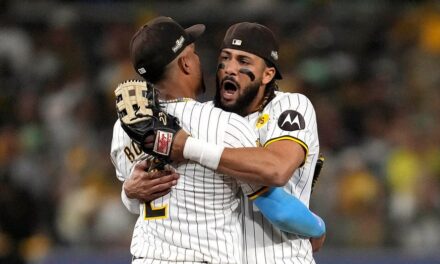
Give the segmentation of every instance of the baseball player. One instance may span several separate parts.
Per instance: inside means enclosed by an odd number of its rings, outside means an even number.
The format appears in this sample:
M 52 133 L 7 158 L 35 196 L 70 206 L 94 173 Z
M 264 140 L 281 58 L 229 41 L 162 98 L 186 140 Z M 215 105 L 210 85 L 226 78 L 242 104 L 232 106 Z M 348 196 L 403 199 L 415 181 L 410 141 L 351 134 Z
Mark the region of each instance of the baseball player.
M 131 203 L 130 210 L 140 212 L 135 228 L 131 248 L 134 263 L 212 263 L 242 263 L 242 243 L 239 210 L 239 192 L 243 192 L 251 198 L 266 217 L 276 215 L 276 211 L 291 211 L 296 209 L 288 206 L 294 202 L 285 195 L 283 189 L 270 189 L 256 185 L 241 184 L 231 177 L 216 172 L 193 162 L 178 163 L 176 169 L 182 176 L 171 192 L 153 201 L 137 204 L 123 195 L 124 203 Z M 137 71 L 147 80 L 157 85 L 161 104 L 165 105 L 166 112 L 179 118 L 183 129 L 195 137 L 215 145 L 213 153 L 207 155 L 204 161 L 211 167 L 216 167 L 219 160 L 210 158 L 223 150 L 224 146 L 233 147 L 255 147 L 256 136 L 246 121 L 237 115 L 222 111 L 211 104 L 202 104 L 192 100 L 204 89 L 199 59 L 194 50 L 194 40 L 204 32 L 204 25 L 196 25 L 185 30 L 171 18 L 159 17 L 149 22 L 134 35 L 131 45 L 133 58 Z M 145 83 L 132 81 L 120 85 L 116 92 L 120 117 L 114 127 L 111 156 L 118 176 L 121 180 L 131 171 L 134 161 L 145 159 L 145 155 L 124 132 L 121 127 L 133 125 L 135 132 L 141 127 L 131 123 L 138 113 L 146 110 L 142 103 L 148 93 Z M 166 133 L 156 133 L 155 152 L 166 153 L 170 146 Z M 160 112 L 157 119 L 167 125 L 167 129 L 177 131 L 181 128 L 168 116 Z M 290 221 L 276 226 L 287 231 L 291 230 Z M 289 203 L 278 203 L 274 199 L 280 197 Z M 278 223 L 279 218 L 270 218 L 271 222 Z M 311 216 L 310 222 L 317 221 L 317 217 Z M 322 226 L 322 222 L 316 224 Z
M 217 167 L 209 167 L 244 181 L 268 185 L 284 186 L 285 191 L 297 197 L 308 207 L 315 167 L 319 157 L 319 144 L 316 119 L 314 107 L 307 97 L 301 94 L 279 92 L 275 81 L 282 78 L 278 63 L 278 45 L 272 32 L 265 26 L 255 23 L 242 22 L 231 26 L 226 33 L 222 44 L 217 75 L 217 89 L 214 104 L 225 110 L 235 112 L 246 117 L 258 135 L 259 141 L 264 148 L 246 148 L 240 149 L 224 148 Z M 309 239 L 284 232 L 272 225 L 261 215 L 261 211 L 252 204 L 245 201 L 245 258 L 248 263 L 314 263 L 311 244 Z M 183 158 L 197 161 L 206 166 L 199 154 L 214 148 L 211 144 L 192 137 L 187 138 L 184 147 L 181 146 L 182 136 L 177 136 L 173 146 L 177 149 L 184 149 L 181 154 L 177 151 L 172 155 L 176 160 L 183 153 Z M 317 242 L 323 243 L 323 238 Z

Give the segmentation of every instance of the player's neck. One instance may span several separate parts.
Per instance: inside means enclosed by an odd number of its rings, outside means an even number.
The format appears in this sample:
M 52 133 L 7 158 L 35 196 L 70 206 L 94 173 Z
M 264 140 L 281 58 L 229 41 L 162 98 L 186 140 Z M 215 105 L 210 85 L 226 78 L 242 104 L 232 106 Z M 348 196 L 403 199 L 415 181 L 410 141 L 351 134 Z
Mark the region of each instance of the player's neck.
M 264 103 L 265 99 L 265 86 L 261 86 L 257 94 L 253 100 L 249 105 L 247 109 L 247 115 L 248 115 L 255 112 L 262 111 L 261 107 Z
M 173 100 L 181 98 L 185 98 L 196 99 L 196 92 L 194 89 L 190 89 L 190 87 L 181 83 L 172 81 L 169 81 L 158 84 L 159 92 L 159 99 L 165 101 L 169 100 Z

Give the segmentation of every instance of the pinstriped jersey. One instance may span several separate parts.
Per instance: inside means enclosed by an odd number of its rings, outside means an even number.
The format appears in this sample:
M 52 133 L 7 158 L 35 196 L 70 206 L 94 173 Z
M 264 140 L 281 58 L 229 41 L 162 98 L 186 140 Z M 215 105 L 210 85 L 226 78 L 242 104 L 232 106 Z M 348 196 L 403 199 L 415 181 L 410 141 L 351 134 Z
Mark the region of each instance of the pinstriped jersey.
M 131 247 L 131 252 L 134 257 L 144 259 L 142 263 L 148 263 L 159 260 L 168 261 L 222 263 L 241 263 L 243 250 L 241 209 L 240 205 L 242 193 L 250 195 L 258 191 L 262 187 L 242 184 L 233 178 L 213 171 L 194 162 L 189 161 L 173 165 L 181 176 L 177 184 L 170 193 L 149 203 L 140 204 L 140 214 L 134 229 Z M 165 104 L 165 111 L 178 118 L 183 129 L 190 133 L 193 137 L 227 147 L 249 147 L 256 146 L 256 135 L 245 119 L 235 114 L 226 112 L 209 104 L 204 104 L 189 100 L 189 101 Z M 129 176 L 133 165 L 133 161 L 144 158 L 143 154 L 135 146 L 124 132 L 117 121 L 114 128 L 111 157 L 116 169 L 117 177 L 122 180 Z
M 285 190 L 298 198 L 308 207 L 314 170 L 319 154 L 319 144 L 315 109 L 307 97 L 301 94 L 293 93 L 276 92 L 275 98 L 267 105 L 262 112 L 256 112 L 246 117 L 257 133 L 261 144 L 265 146 L 279 140 L 293 140 L 302 146 L 307 153 L 305 163 L 294 172 L 288 183 L 284 186 Z M 312 254 L 312 248 L 309 240 L 295 235 L 280 231 L 268 222 L 254 205 L 245 200 L 244 204 L 245 220 L 244 230 L 245 238 L 245 258 L 248 263 L 293 263 L 298 264 L 315 263 Z

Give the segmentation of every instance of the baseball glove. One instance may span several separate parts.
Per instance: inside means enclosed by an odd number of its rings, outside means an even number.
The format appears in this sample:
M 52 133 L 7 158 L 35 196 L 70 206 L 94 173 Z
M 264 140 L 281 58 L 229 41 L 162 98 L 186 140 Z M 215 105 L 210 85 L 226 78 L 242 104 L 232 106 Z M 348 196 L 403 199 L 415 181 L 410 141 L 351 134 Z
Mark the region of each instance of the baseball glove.
M 311 192 L 313 192 L 315 186 L 319 178 L 322 168 L 324 164 L 325 159 L 323 155 L 321 154 L 320 154 L 316 164 L 314 173 L 312 181 Z
M 170 153 L 175 134 L 181 129 L 178 119 L 168 114 L 162 110 L 157 95 L 157 91 L 152 84 L 142 81 L 130 80 L 119 84 L 115 91 L 117 113 L 122 127 L 127 134 L 144 152 L 153 156 L 166 163 L 171 163 Z

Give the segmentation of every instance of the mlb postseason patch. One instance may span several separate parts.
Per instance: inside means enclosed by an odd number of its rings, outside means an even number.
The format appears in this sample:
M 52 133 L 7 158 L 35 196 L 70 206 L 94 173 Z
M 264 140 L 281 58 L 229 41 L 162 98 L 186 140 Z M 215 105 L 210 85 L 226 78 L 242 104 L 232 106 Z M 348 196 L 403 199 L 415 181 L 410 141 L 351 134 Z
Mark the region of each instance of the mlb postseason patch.
M 293 131 L 300 130 L 305 128 L 305 122 L 304 118 L 301 114 L 296 111 L 292 110 L 285 110 L 280 116 L 278 120 L 278 125 L 280 129 L 287 131 Z

